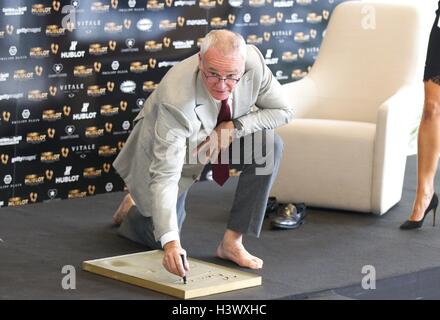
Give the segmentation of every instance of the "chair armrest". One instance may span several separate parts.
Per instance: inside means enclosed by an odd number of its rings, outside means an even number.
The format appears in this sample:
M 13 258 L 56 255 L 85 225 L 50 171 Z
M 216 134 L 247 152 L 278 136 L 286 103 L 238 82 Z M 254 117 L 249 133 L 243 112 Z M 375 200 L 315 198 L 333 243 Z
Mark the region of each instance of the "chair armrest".
M 390 207 L 401 199 L 404 175 L 411 129 L 411 119 L 415 119 L 417 113 L 423 105 L 423 84 L 403 87 L 380 106 L 377 116 L 376 132 L 374 148 L 372 192 L 372 209 L 375 214 L 384 214 Z
M 294 109 L 294 118 L 307 118 L 308 111 L 316 107 L 317 103 L 317 89 L 315 84 L 311 77 L 307 76 L 302 79 L 298 81 L 285 84 L 282 86 L 286 99 L 290 102 Z

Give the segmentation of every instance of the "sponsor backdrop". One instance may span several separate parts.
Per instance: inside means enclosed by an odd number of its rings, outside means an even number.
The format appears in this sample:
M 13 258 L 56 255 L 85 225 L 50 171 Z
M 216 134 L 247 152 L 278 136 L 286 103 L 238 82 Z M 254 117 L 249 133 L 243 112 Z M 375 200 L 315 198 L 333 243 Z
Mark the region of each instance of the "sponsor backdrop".
M 170 67 L 198 51 L 199 42 L 207 32 L 216 28 L 227 28 L 240 32 L 248 43 L 256 45 L 266 58 L 266 62 L 276 77 L 282 83 L 298 80 L 306 75 L 317 56 L 326 25 L 335 6 L 344 0 L 91 0 L 47 1 L 39 0 L 1 0 L 0 8 L 0 207 L 90 196 L 101 193 L 124 190 L 124 184 L 111 165 L 132 129 L 132 121 L 149 95 Z

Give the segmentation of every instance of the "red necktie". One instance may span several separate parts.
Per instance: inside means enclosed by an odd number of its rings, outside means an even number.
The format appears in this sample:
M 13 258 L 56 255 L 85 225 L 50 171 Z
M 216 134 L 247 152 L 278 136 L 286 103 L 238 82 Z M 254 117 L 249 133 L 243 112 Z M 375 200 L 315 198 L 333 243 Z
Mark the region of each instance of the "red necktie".
M 213 172 L 213 179 L 221 186 L 226 182 L 229 177 L 229 164 L 221 164 L 221 155 L 219 152 L 217 164 L 212 164 Z M 228 103 L 228 99 L 224 99 L 226 100 L 222 100 L 221 105 L 220 111 L 218 115 L 217 121 L 217 125 L 222 122 L 231 120 L 231 115 L 230 108 Z

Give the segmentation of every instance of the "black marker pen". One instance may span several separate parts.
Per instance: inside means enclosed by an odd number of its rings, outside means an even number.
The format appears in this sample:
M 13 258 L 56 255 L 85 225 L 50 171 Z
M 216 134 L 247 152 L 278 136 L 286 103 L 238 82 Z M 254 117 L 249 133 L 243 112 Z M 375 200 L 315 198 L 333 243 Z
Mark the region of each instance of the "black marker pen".
M 179 255 L 181 256 L 182 262 L 185 269 L 185 255 L 183 254 Z M 187 280 L 186 276 L 187 275 L 183 276 L 183 280 L 184 284 L 187 284 Z

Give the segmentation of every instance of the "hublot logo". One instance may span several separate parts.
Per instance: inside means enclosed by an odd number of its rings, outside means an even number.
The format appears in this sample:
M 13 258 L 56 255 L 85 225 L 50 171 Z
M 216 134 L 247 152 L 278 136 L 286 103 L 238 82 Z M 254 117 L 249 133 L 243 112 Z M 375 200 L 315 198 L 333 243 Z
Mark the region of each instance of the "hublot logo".
M 89 112 L 91 113 L 87 113 L 75 114 L 73 116 L 73 120 L 78 120 L 95 119 L 96 117 L 96 112 Z
M 79 175 L 73 175 L 75 176 L 71 176 L 57 177 L 55 181 L 56 184 L 61 184 L 74 182 L 78 182 L 79 180 Z
M 81 120 L 92 119 L 96 118 L 96 116 L 97 112 L 88 112 L 89 103 L 83 103 L 83 107 L 80 114 L 74 114 L 73 116 L 73 120 Z
M 85 51 L 77 51 L 76 46 L 77 48 L 78 41 L 71 41 L 71 45 L 70 46 L 69 51 L 61 53 L 61 58 L 64 59 L 79 58 L 83 58 L 85 55 Z
M 61 53 L 61 57 L 62 59 L 79 58 L 83 58 L 85 55 L 85 51 L 70 51 L 68 52 L 63 52 Z

